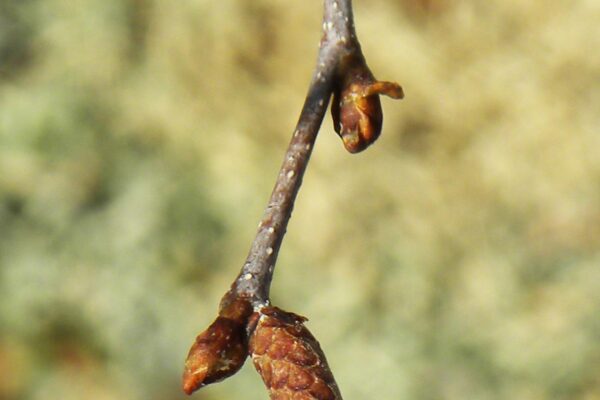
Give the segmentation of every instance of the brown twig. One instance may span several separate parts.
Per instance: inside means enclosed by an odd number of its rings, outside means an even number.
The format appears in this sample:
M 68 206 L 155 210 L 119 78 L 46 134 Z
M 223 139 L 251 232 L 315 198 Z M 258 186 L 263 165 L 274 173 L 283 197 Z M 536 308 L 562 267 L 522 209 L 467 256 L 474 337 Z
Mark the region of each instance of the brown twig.
M 332 110 L 335 130 L 340 135 L 347 150 L 353 153 L 363 150 L 378 138 L 383 120 L 378 94 L 385 94 L 397 99 L 403 96 L 401 87 L 393 82 L 377 82 L 367 66 L 355 33 L 351 4 L 351 0 L 324 0 L 323 32 L 315 70 L 305 102 L 267 206 L 246 260 L 238 276 L 221 301 L 218 318 L 198 336 L 187 357 L 184 375 L 184 389 L 188 394 L 205 385 L 231 376 L 241 368 L 248 353 L 252 356 L 255 365 L 270 391 L 271 399 L 291 399 L 294 393 L 303 395 L 297 398 L 342 399 L 339 391 L 317 341 L 303 325 L 304 318 L 270 306 L 269 292 L 276 260 L 311 153 L 331 95 L 335 95 Z
M 345 1 L 325 1 L 323 24 L 323 37 L 321 41 L 317 64 L 307 96 L 295 130 L 285 155 L 275 186 L 244 265 L 232 289 L 237 295 L 249 297 L 253 304 L 266 304 L 269 298 L 269 290 L 275 263 L 292 211 L 294 203 L 333 89 L 337 68 L 341 57 L 354 51 L 361 51 L 355 38 L 350 1 Z

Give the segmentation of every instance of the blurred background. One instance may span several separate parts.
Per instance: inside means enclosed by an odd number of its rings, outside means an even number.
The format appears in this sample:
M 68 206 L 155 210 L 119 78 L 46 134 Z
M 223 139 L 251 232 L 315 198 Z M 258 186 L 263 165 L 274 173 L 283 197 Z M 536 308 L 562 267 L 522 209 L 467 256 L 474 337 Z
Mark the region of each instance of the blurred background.
M 378 79 L 399 81 L 407 94 L 401 103 L 384 99 L 384 132 L 377 144 L 357 156 L 346 153 L 326 117 L 279 259 L 272 290 L 274 304 L 310 318 L 309 327 L 321 343 L 346 399 L 600 399 L 600 23 L 600 2 L 594 1 L 354 0 L 357 29 L 368 61 Z M 219 300 L 242 265 L 304 99 L 316 57 L 321 25 L 321 1 L 234 0 L 165 2 L 154 0 L 1 0 L 0 5 L 0 399 L 185 399 L 179 387 L 183 361 L 195 336 L 213 320 Z M 265 388 L 249 362 L 237 376 L 194 394 L 197 399 L 267 399 Z

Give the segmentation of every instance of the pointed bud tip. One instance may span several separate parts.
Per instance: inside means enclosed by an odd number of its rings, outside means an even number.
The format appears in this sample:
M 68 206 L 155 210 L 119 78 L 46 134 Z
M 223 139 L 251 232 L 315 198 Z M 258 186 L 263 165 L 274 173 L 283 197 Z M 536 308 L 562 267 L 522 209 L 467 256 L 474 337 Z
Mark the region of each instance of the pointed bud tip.
M 240 320 L 235 320 L 225 317 L 219 316 L 207 329 L 198 335 L 188 354 L 185 364 L 182 380 L 182 386 L 185 393 L 190 394 L 208 384 L 220 381 L 236 373 L 242 366 L 247 358 L 246 327 L 247 317 L 243 316 Z

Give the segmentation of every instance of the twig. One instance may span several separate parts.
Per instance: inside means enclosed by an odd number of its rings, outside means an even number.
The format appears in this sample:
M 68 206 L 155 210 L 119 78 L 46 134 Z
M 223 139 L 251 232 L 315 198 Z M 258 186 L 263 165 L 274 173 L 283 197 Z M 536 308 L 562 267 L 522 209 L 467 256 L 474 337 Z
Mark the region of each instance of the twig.
M 329 99 L 333 91 L 337 67 L 342 56 L 353 51 L 361 51 L 355 38 L 350 0 L 325 1 L 323 24 L 323 37 L 321 41 L 317 64 L 306 99 L 268 204 L 261 221 L 245 263 L 232 289 L 238 295 L 250 298 L 254 305 L 267 304 L 269 297 L 269 291 L 276 259 L 291 215 L 295 199 L 297 195 L 321 124 L 324 117 Z
M 303 325 L 305 318 L 270 306 L 269 292 L 276 260 L 311 153 L 331 95 L 334 95 L 332 111 L 336 132 L 340 135 L 347 150 L 354 153 L 363 150 L 379 136 L 382 123 L 381 107 L 378 95 L 385 94 L 395 98 L 403 97 L 402 88 L 394 83 L 376 81 L 366 64 L 356 37 L 350 0 L 324 0 L 323 32 L 315 70 L 305 102 L 267 206 L 246 260 L 239 275 L 221 301 L 218 317 L 209 328 L 198 336 L 189 353 L 184 374 L 184 389 L 188 394 L 205 385 L 231 376 L 241 368 L 248 353 L 252 356 L 255 365 L 271 393 L 271 398 L 286 399 L 298 392 L 304 392 L 304 398 L 341 399 L 339 391 L 317 341 Z

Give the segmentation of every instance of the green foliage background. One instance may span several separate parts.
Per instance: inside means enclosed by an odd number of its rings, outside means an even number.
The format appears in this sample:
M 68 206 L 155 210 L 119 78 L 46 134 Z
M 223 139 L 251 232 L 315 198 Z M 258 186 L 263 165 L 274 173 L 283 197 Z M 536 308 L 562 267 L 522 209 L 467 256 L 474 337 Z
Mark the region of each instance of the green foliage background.
M 596 1 L 355 0 L 357 27 L 369 64 L 380 79 L 400 81 L 407 95 L 401 103 L 384 100 L 385 129 L 378 143 L 361 155 L 348 155 L 326 119 L 281 254 L 273 286 L 273 302 L 281 307 L 310 317 L 309 327 L 321 342 L 346 399 L 600 399 L 600 3 Z M 0 5 L 0 399 L 183 399 L 179 384 L 184 357 L 196 334 L 214 318 L 217 302 L 241 266 L 269 194 L 309 82 L 320 33 L 321 1 L 231 0 L 191 0 L 171 2 L 151 0 L 1 0 Z M 195 394 L 196 399 L 265 399 L 267 394 L 249 362 L 237 376 Z

